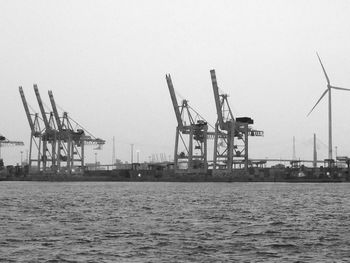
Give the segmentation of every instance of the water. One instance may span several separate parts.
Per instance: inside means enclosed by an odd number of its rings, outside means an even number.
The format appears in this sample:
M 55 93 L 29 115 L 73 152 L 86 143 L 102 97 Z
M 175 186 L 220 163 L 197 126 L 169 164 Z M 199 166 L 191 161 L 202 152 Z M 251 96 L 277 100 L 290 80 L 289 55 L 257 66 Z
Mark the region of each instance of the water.
M 350 262 L 350 184 L 299 184 L 265 183 L 100 183 L 4 182 L 0 182 L 0 262 Z

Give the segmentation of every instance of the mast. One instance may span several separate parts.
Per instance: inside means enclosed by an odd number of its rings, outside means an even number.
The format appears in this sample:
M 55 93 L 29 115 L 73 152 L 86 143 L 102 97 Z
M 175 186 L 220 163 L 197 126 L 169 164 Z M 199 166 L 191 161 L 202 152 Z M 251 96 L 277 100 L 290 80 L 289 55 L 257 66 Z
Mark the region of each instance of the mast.
M 330 160 L 334 159 L 332 157 L 332 115 L 331 98 L 331 89 L 329 86 L 329 96 L 328 103 L 329 108 L 328 112 L 329 126 L 329 134 L 328 143 L 329 141 L 328 150 L 328 159 Z
M 316 139 L 316 134 L 314 134 L 313 139 L 313 167 L 316 168 L 317 166 L 317 154 Z

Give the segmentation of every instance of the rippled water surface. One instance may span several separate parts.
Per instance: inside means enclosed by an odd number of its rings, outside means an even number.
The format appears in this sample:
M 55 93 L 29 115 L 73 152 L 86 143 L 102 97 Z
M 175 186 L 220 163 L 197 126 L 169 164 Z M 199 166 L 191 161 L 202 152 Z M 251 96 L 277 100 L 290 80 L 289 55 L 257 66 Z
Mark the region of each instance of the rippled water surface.
M 119 182 L 107 183 L 77 182 L 73 183 L 31 182 L 0 182 L 0 262 L 350 262 L 350 184 L 299 184 L 265 183 L 124 183 Z

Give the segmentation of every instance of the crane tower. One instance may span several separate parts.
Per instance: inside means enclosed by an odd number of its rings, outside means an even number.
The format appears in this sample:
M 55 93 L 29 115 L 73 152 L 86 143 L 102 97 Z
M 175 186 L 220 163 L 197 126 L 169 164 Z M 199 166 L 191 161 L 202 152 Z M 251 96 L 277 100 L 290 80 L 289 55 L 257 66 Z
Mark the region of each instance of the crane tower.
M 248 167 L 248 136 L 263 136 L 263 131 L 254 130 L 249 126 L 254 123 L 251 118 L 247 117 L 234 118 L 228 100 L 228 94 L 220 94 L 217 82 L 215 70 L 210 70 L 212 84 L 217 114 L 217 120 L 215 126 L 214 151 L 213 170 L 220 170 L 228 172 L 231 172 L 233 168 L 236 164 L 244 164 L 246 170 Z
M 207 148 L 208 126 L 207 122 L 194 110 L 190 106 L 187 100 L 183 99 L 181 105 L 178 104 L 170 74 L 166 75 L 166 79 L 177 122 L 175 141 L 174 158 L 174 166 L 175 172 L 179 171 L 184 172 L 184 171 L 191 172 L 206 172 L 208 168 L 207 159 Z
M 39 114 L 37 113 L 32 113 L 29 109 L 29 107 L 25 96 L 23 90 L 23 89 L 20 85 L 19 90 L 19 91 L 25 111 L 26 115 L 30 128 L 31 132 L 30 135 L 29 158 L 28 162 L 29 168 L 29 169 L 35 165 L 38 169 L 39 171 L 41 167 L 41 161 L 42 149 L 41 151 L 42 145 L 42 130 L 41 128 Z

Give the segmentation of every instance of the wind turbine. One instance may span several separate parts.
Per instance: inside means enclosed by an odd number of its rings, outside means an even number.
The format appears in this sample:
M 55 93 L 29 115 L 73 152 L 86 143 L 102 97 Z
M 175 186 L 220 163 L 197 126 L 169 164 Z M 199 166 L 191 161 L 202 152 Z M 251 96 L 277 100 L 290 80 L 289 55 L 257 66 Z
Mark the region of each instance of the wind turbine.
M 321 96 L 314 106 L 310 111 L 307 116 L 309 116 L 314 109 L 317 105 L 327 93 L 328 91 L 328 131 L 329 135 L 328 142 L 328 159 L 333 159 L 332 156 L 332 117 L 331 98 L 331 90 L 334 89 L 339 90 L 343 90 L 350 91 L 350 89 L 343 88 L 339 87 L 332 86 L 330 83 L 329 77 L 328 76 L 323 65 L 319 56 L 318 53 L 316 53 L 319 61 L 323 70 L 325 77 L 327 81 L 327 87 L 326 89 Z

